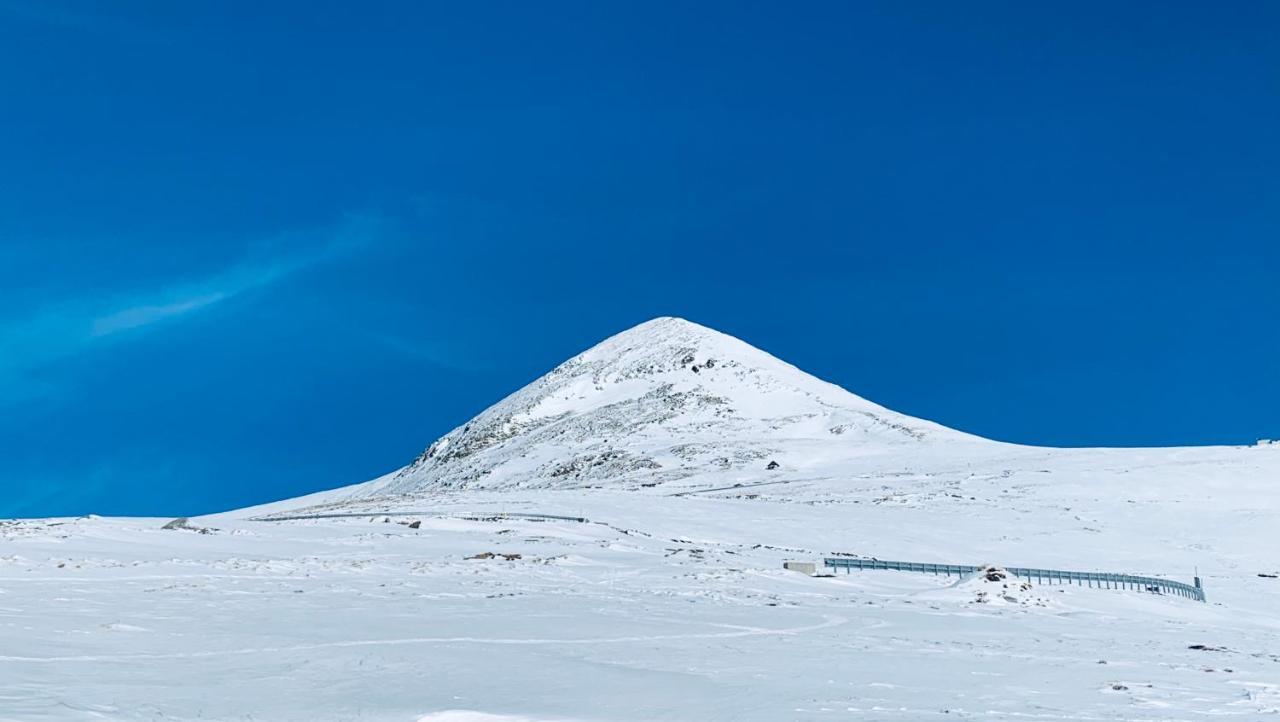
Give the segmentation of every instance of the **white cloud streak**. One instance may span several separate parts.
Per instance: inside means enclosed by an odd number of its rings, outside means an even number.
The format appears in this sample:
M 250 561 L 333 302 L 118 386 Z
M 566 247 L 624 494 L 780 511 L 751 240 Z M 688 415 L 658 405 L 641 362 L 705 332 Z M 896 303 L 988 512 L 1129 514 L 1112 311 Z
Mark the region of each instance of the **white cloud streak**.
M 235 293 L 220 291 L 161 305 L 142 305 L 124 309 L 93 320 L 91 336 L 96 338 L 149 325 L 188 313 L 214 304 L 227 298 Z
M 199 280 L 104 298 L 70 300 L 45 309 L 29 317 L 0 322 L 0 401 L 27 396 L 38 391 L 32 375 L 49 365 L 69 357 L 93 351 L 98 346 L 155 327 L 169 324 L 247 293 L 273 285 L 311 267 L 352 252 L 368 244 L 378 232 L 378 222 L 368 219 L 353 219 L 332 232 L 320 234 L 298 249 L 299 234 L 292 234 L 285 245 L 294 246 L 294 250 L 243 263 Z

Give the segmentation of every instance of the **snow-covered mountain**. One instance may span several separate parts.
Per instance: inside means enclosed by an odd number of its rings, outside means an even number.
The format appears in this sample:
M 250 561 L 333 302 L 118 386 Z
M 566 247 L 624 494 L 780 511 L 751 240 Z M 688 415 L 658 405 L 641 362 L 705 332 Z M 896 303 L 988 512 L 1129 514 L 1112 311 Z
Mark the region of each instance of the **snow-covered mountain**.
M 1280 715 L 1280 446 L 1057 450 L 987 441 L 890 411 L 816 379 L 736 339 L 678 319 L 657 319 L 600 343 L 449 433 L 406 468 L 369 483 L 192 520 L 95 518 L 0 521 L 0 720 L 240 720 L 415 722 L 900 721 L 1256 720 Z M 1040 579 L 870 571 L 827 577 L 787 572 L 782 563 L 852 557 L 1110 572 L 1204 581 L 1208 603 L 1135 589 L 1038 583 Z
M 359 494 L 376 495 L 464 488 L 577 488 L 603 485 L 625 487 L 660 484 L 703 474 L 720 474 L 738 483 L 759 477 L 772 470 L 796 470 L 879 454 L 906 454 L 920 445 L 993 443 L 935 424 L 891 411 L 817 378 L 735 338 L 679 318 L 665 317 L 651 320 L 608 339 L 570 359 L 433 443 L 411 464 L 360 489 Z

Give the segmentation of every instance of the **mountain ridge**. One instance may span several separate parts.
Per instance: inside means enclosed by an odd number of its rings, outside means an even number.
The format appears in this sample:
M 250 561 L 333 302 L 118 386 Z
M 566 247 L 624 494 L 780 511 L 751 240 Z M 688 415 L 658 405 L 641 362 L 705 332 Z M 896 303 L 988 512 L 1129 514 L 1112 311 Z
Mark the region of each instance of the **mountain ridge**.
M 754 477 L 771 466 L 803 466 L 806 460 L 884 452 L 903 445 L 958 442 L 998 444 L 893 411 L 813 376 L 737 338 L 681 318 L 664 315 L 609 337 L 576 355 L 433 442 L 408 466 L 359 487 L 357 495 L 374 495 L 471 488 L 568 488 L 597 485 L 657 485 L 703 473 Z

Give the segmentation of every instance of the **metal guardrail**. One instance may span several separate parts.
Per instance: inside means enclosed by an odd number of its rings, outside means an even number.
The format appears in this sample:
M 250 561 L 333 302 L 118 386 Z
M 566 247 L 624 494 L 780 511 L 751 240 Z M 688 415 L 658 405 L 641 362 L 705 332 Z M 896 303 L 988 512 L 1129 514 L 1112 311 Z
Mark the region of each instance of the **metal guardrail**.
M 1014 567 L 1002 567 L 1006 571 L 1023 580 L 1039 584 L 1070 584 L 1107 589 L 1120 589 L 1174 595 L 1202 602 L 1206 600 L 1200 577 L 1196 576 L 1193 585 L 1161 578 L 1122 574 Z M 824 567 L 844 570 L 849 573 L 854 569 L 876 569 L 962 576 L 975 573 L 985 568 L 978 566 L 889 561 L 883 560 L 839 557 L 824 559 Z

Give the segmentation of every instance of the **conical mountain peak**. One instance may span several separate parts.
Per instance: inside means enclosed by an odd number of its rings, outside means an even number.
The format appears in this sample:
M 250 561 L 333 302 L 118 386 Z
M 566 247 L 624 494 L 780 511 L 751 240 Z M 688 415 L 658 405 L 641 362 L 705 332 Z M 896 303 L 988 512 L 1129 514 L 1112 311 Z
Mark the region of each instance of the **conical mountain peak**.
M 575 356 L 433 443 L 410 466 L 361 487 L 361 494 L 408 493 L 450 488 L 575 487 L 598 485 L 623 486 L 671 484 L 696 475 L 714 474 L 736 479 L 787 466 L 798 468 L 819 459 L 882 452 L 912 444 L 976 440 L 962 433 L 893 412 L 810 375 L 738 339 L 684 319 L 659 316 L 613 336 Z

